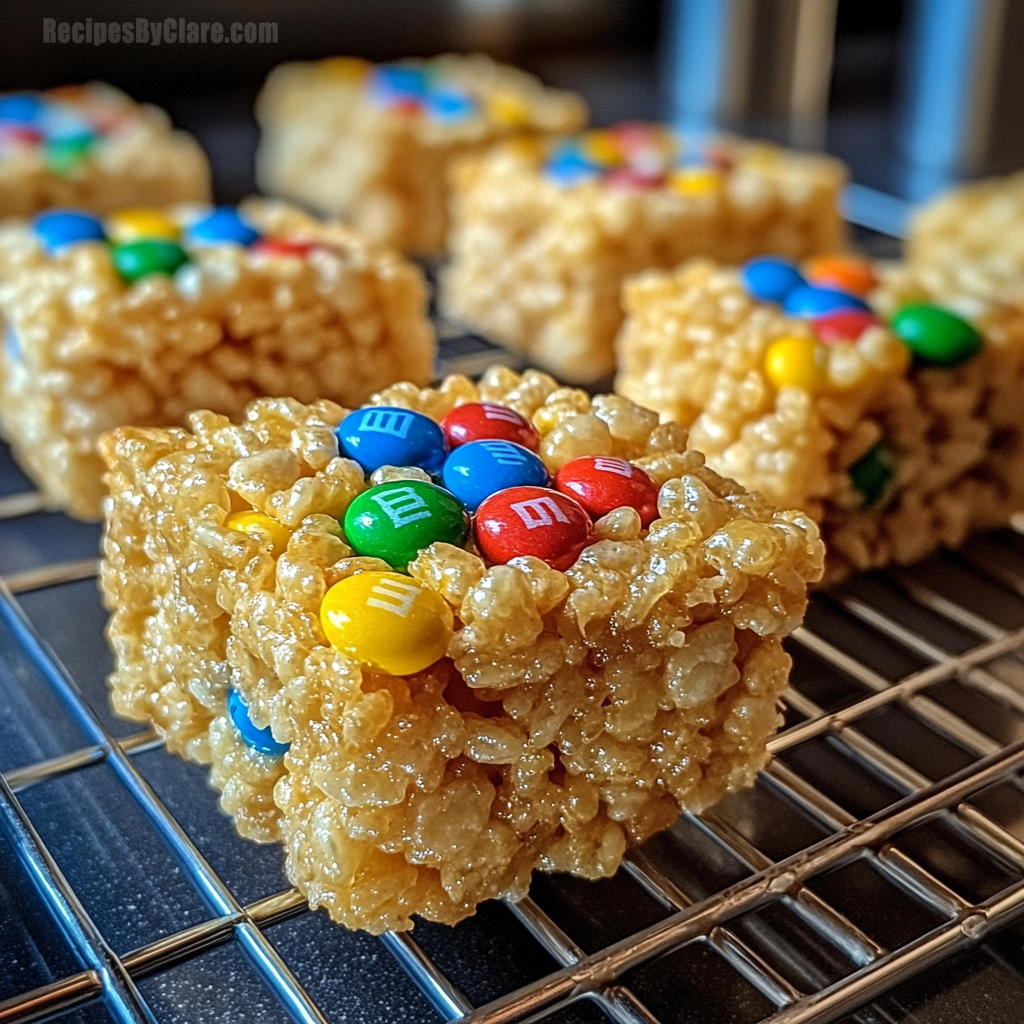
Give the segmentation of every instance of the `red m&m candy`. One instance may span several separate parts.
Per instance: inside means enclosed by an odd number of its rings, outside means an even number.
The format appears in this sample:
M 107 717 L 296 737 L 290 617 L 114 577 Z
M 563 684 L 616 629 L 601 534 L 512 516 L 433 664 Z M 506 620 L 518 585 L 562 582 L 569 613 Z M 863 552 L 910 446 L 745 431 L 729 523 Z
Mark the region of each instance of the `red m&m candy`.
M 516 556 L 533 555 L 559 571 L 569 568 L 592 539 L 591 519 L 579 503 L 567 495 L 543 487 L 519 486 L 500 491 L 483 500 L 477 511 L 475 525 L 477 544 L 486 558 L 495 563 L 506 563 Z
M 629 166 L 613 169 L 605 176 L 605 184 L 611 187 L 629 190 L 648 190 L 662 187 L 667 182 L 667 174 L 662 171 L 652 171 L 648 172 L 637 168 Z
M 813 323 L 814 330 L 819 340 L 825 343 L 854 342 L 870 327 L 877 325 L 881 322 L 872 313 L 857 309 L 842 309 L 814 318 Z
M 644 529 L 658 516 L 658 488 L 652 479 L 642 470 L 623 459 L 603 456 L 584 456 L 565 463 L 555 476 L 555 486 L 563 493 L 574 497 L 592 517 L 598 518 L 620 507 L 628 506 L 638 511 Z
M 250 251 L 263 255 L 272 256 L 289 256 L 302 258 L 309 254 L 313 249 L 318 247 L 322 243 L 276 238 L 261 238 L 251 246 Z
M 513 442 L 536 452 L 539 448 L 539 434 L 530 422 L 514 410 L 496 403 L 483 402 L 463 404 L 452 409 L 441 422 L 441 426 L 453 447 L 480 440 L 504 440 Z
M 422 112 L 423 108 L 422 104 L 419 99 L 410 97 L 408 98 L 399 98 L 390 104 L 390 109 L 398 113 L 409 116 L 416 115 Z
M 656 148 L 660 140 L 660 136 L 655 126 L 651 123 L 639 121 L 626 121 L 609 128 L 609 132 L 623 152 L 632 156 L 649 151 Z
M 8 142 L 13 144 L 26 146 L 38 144 L 42 138 L 41 132 L 36 129 L 27 126 L 5 123 L 0 126 L 0 142 Z

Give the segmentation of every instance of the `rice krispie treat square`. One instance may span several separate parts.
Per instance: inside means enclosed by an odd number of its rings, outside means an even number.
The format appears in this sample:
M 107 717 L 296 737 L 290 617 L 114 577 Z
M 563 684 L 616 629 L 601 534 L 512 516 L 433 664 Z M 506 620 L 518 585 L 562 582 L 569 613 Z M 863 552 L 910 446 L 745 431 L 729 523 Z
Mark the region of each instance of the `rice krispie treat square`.
M 457 168 L 452 207 L 451 261 L 442 276 L 442 309 L 564 379 L 589 383 L 613 372 L 613 342 L 622 320 L 621 287 L 625 277 L 651 267 L 669 268 L 698 255 L 734 262 L 767 250 L 798 258 L 840 247 L 845 230 L 836 202 L 846 174 L 838 160 L 732 139 L 697 145 L 655 125 L 627 124 L 543 145 L 507 144 Z
M 525 894 L 534 868 L 598 878 L 616 871 L 627 845 L 751 782 L 765 760 L 790 662 L 780 643 L 804 615 L 807 585 L 820 576 L 823 550 L 814 521 L 801 512 L 780 512 L 712 472 L 686 444 L 686 431 L 623 399 L 561 388 L 545 374 L 494 369 L 477 383 L 449 376 L 436 391 L 395 384 L 352 413 L 330 402 L 257 399 L 238 425 L 208 411 L 191 414 L 187 429 L 122 428 L 103 440 L 110 490 L 101 577 L 116 665 L 109 682 L 116 711 L 156 726 L 171 750 L 213 766 L 211 778 L 243 836 L 284 843 L 288 876 L 310 900 L 346 926 L 377 931 L 412 928 L 411 915 L 455 923 L 487 898 Z
M 371 239 L 423 256 L 444 251 L 448 233 L 449 166 L 455 158 L 511 136 L 572 132 L 584 127 L 588 115 L 583 100 L 573 93 L 546 88 L 531 75 L 481 56 L 444 55 L 437 58 L 379 65 L 352 58 L 335 58 L 313 63 L 289 63 L 273 70 L 256 104 L 263 135 L 257 157 L 257 176 L 262 190 L 301 202 L 325 213 L 340 214 Z
M 992 302 L 1024 304 L 1024 171 L 1007 177 L 989 179 L 952 190 L 920 209 L 911 221 L 907 242 L 907 260 L 932 286 L 980 296 Z
M 103 83 L 67 86 L 40 93 L 0 93 L 0 217 L 29 216 L 51 207 L 73 207 L 100 213 L 136 204 L 155 205 L 209 201 L 210 173 L 205 155 L 191 135 L 173 129 L 165 112 L 153 106 L 137 104 L 121 91 Z
M 820 523 L 828 551 L 826 580 L 834 580 L 851 571 L 916 560 L 939 546 L 957 546 L 972 531 L 1005 524 L 1024 502 L 1024 312 L 970 295 L 932 292 L 927 277 L 908 266 L 883 267 L 849 255 L 812 261 L 801 269 L 775 257 L 753 260 L 740 270 L 698 260 L 672 272 L 648 272 L 626 284 L 628 317 L 619 340 L 618 391 L 690 427 L 690 444 L 706 455 L 708 466 L 783 506 L 802 508 Z
M 183 207 L 115 211 L 103 219 L 80 211 L 49 211 L 30 222 L 12 221 L 0 226 L 0 312 L 6 329 L 0 356 L 0 430 L 50 506 L 83 518 L 98 518 L 104 490 L 97 438 L 118 425 L 173 425 L 197 407 L 237 416 L 258 395 L 285 394 L 308 402 L 320 396 L 354 404 L 395 379 L 431 380 L 436 344 L 426 312 L 427 294 L 420 270 L 393 253 L 372 247 L 346 228 L 323 224 L 283 204 L 251 201 L 238 208 Z

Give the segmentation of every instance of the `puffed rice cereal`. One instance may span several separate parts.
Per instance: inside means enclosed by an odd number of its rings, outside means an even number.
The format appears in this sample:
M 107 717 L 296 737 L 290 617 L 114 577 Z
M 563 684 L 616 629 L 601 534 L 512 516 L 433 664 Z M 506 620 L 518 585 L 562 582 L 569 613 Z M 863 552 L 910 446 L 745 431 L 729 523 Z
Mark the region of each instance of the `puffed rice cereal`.
M 1006 177 L 989 179 L 952 190 L 920 209 L 911 221 L 907 242 L 907 259 L 918 273 L 932 285 L 946 287 L 953 291 L 977 295 L 992 302 L 1024 304 L 1024 171 Z
M 345 227 L 326 225 L 284 204 L 248 200 L 240 210 L 192 207 L 118 211 L 103 220 L 74 212 L 45 213 L 33 223 L 12 221 L 0 227 L 0 310 L 7 325 L 0 356 L 0 425 L 17 459 L 41 489 L 49 505 L 86 519 L 101 515 L 103 464 L 97 449 L 98 436 L 120 425 L 165 425 L 183 422 L 187 412 L 201 407 L 236 416 L 258 395 L 285 394 L 308 402 L 320 396 L 354 404 L 397 378 L 425 383 L 433 377 L 434 335 L 426 314 L 427 292 L 420 271 L 390 251 L 375 249 Z
M 851 571 L 916 560 L 940 546 L 958 546 L 970 532 L 1003 524 L 1024 506 L 1024 320 L 1021 310 L 955 291 L 932 291 L 929 276 L 910 266 L 883 266 L 845 255 L 828 262 L 857 267 L 854 277 L 868 279 L 866 302 L 845 292 L 846 309 L 795 312 L 751 293 L 744 278 L 756 260 L 741 271 L 698 260 L 673 271 L 643 273 L 626 284 L 624 302 L 629 315 L 618 342 L 620 369 L 615 390 L 690 428 L 690 443 L 704 454 L 710 467 L 783 507 L 799 507 L 820 523 L 828 552 L 825 581 L 835 581 Z M 811 302 L 835 301 L 835 279 L 810 284 Z
M 67 86 L 40 93 L 0 93 L 0 217 L 27 216 L 52 207 L 71 207 L 102 212 L 136 204 L 163 205 L 189 201 L 207 202 L 210 192 L 210 173 L 205 155 L 192 136 L 172 128 L 166 113 L 154 106 L 137 104 L 119 90 L 103 83 Z
M 348 57 L 282 65 L 272 72 L 256 104 L 263 135 L 257 157 L 257 175 L 261 188 L 331 214 L 340 214 L 371 239 L 417 255 L 435 254 L 444 251 L 449 227 L 447 178 L 452 160 L 506 137 L 576 131 L 585 125 L 587 113 L 583 100 L 573 93 L 545 88 L 534 76 L 479 55 L 451 55 L 379 65 Z
M 846 231 L 837 206 L 846 171 L 836 159 L 784 150 L 772 145 L 725 138 L 707 145 L 685 140 L 656 125 L 626 124 L 543 145 L 505 144 L 456 167 L 452 206 L 451 261 L 442 274 L 442 311 L 473 326 L 565 380 L 594 382 L 614 371 L 613 341 L 622 322 L 621 291 L 623 278 L 649 268 L 669 268 L 698 255 L 734 262 L 767 250 L 795 258 L 840 248 Z
M 412 928 L 412 914 L 451 924 L 473 913 L 480 900 L 525 894 L 534 868 L 596 878 L 614 873 L 627 847 L 671 823 L 683 807 L 697 811 L 750 782 L 767 760 L 766 742 L 781 721 L 778 705 L 791 662 L 780 641 L 802 621 L 808 584 L 821 574 L 823 548 L 814 522 L 802 512 L 779 511 L 708 469 L 682 429 L 617 396 L 590 397 L 534 370 L 520 376 L 499 367 L 477 383 L 456 375 L 433 390 L 397 383 L 352 416 L 333 402 L 262 398 L 250 404 L 240 425 L 207 411 L 190 414 L 187 428 L 121 428 L 102 440 L 110 490 L 101 578 L 116 666 L 108 682 L 116 712 L 155 725 L 173 752 L 213 765 L 211 778 L 243 836 L 284 843 L 289 879 L 341 924 L 374 932 Z M 636 510 L 624 506 L 596 519 L 590 543 L 564 572 L 526 554 L 497 565 L 482 558 L 475 543 L 428 543 L 399 576 L 381 558 L 358 553 L 338 520 L 367 488 L 429 486 L 417 466 L 383 466 L 366 479 L 365 465 L 350 458 L 352 417 L 373 425 L 375 440 L 399 445 L 467 402 L 519 412 L 539 433 L 539 452 L 550 474 L 582 456 L 599 456 L 627 475 L 644 471 L 658 487 L 658 517 L 645 529 Z M 448 643 L 423 666 L 384 671 L 372 657 L 418 656 L 401 624 L 411 619 Z M 415 609 L 377 632 L 359 631 L 354 648 L 332 638 L 397 603 Z M 250 733 L 288 751 L 276 757 L 246 743 Z M 390 510 L 419 520 L 424 506 L 391 500 Z M 522 522 L 543 525 L 542 500 Z M 249 716 L 240 722 L 229 708 L 240 696 Z M 335 595 L 377 594 L 363 606 Z M 255 516 L 266 528 L 242 529 Z

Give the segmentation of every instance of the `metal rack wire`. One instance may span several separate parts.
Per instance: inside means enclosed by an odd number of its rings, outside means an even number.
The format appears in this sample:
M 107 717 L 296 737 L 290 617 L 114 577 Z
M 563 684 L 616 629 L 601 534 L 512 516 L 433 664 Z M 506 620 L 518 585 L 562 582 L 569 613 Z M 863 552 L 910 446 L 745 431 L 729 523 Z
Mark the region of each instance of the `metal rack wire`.
M 691 1019 L 665 998 L 663 976 L 673 977 L 673 957 L 700 949 L 736 990 L 751 994 L 741 1014 L 706 1008 L 701 1020 L 754 1020 L 776 1024 L 835 1020 L 964 947 L 978 944 L 1024 911 L 1024 540 L 1008 529 L 911 569 L 853 581 L 841 590 L 815 596 L 806 625 L 793 636 L 794 677 L 785 699 L 788 725 L 770 744 L 775 758 L 754 790 L 701 815 L 686 815 L 674 830 L 629 853 L 621 875 L 652 907 L 645 926 L 624 906 L 626 924 L 611 941 L 593 939 L 542 892 L 509 906 L 509 913 L 556 966 L 525 984 L 475 1006 L 413 934 L 388 934 L 381 940 L 442 1019 L 487 1024 L 533 1020 L 552 1012 L 568 1022 L 583 1002 L 620 1024 Z M 138 982 L 224 945 L 235 943 L 293 1022 L 347 1019 L 314 999 L 266 932 L 277 924 L 311 912 L 292 888 L 243 904 L 153 789 L 137 761 L 160 744 L 150 729 L 117 740 L 45 641 L 20 600 L 45 588 L 65 588 L 96 573 L 96 561 L 76 559 L 12 571 L 0 585 L 0 621 L 88 741 L 78 749 L 12 769 L 0 778 L 0 827 L 81 968 L 0 1002 L 0 1023 L 49 1018 L 90 1001 L 102 1000 L 108 1018 L 120 1022 L 156 1021 Z M 100 764 L 108 765 L 194 888 L 211 916 L 121 955 L 97 927 L 24 808 L 25 791 Z M 869 869 L 884 887 L 927 913 L 929 925 L 903 941 L 884 943 L 852 902 L 830 898 L 830 879 L 855 866 Z M 450 363 L 471 370 L 494 352 L 448 330 Z M 34 494 L 0 497 L 0 542 L 4 523 L 42 515 Z M 980 890 L 955 872 L 964 852 L 996 880 Z M 716 857 L 731 864 L 732 882 L 699 881 Z M 881 1003 L 854 1020 L 894 1020 Z M 1008 811 L 992 794 L 1019 798 L 1020 815 Z M 214 795 L 200 787 L 190 798 L 213 802 Z M 784 939 L 795 928 L 806 946 Z

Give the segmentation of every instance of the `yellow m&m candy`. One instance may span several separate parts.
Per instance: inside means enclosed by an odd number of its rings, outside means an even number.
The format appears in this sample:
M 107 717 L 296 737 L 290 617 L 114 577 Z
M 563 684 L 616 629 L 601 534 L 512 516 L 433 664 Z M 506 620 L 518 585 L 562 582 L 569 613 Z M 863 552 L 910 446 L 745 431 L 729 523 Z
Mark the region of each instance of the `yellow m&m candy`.
M 332 57 L 321 60 L 317 66 L 317 72 L 324 78 L 347 83 L 356 84 L 367 78 L 373 67 L 370 62 L 358 58 L 348 57 Z
M 398 676 L 409 675 L 427 668 L 445 654 L 454 632 L 454 619 L 451 609 L 439 594 L 422 586 L 409 577 L 396 573 L 369 571 L 340 580 L 327 591 L 321 604 L 320 615 L 322 627 L 331 645 L 371 669 Z
M 693 196 L 711 194 L 719 191 L 722 185 L 722 174 L 718 169 L 696 167 L 679 169 L 673 172 L 669 180 L 670 189 L 682 195 Z
M 586 156 L 601 165 L 614 166 L 620 162 L 623 156 L 621 148 L 615 136 L 611 131 L 598 129 L 587 132 L 583 137 L 583 150 Z
M 280 556 L 286 549 L 291 536 L 291 530 L 264 513 L 254 510 L 248 510 L 230 514 L 224 521 L 225 527 L 262 539 L 268 537 L 273 546 L 273 554 L 275 558 Z
M 531 112 L 527 101 L 515 91 L 500 89 L 492 93 L 486 100 L 486 107 L 487 113 L 491 119 L 499 123 L 517 127 L 525 127 L 531 123 Z
M 131 208 L 113 212 L 108 216 L 106 226 L 107 233 L 112 242 L 125 243 L 145 239 L 162 239 L 177 241 L 181 234 L 181 227 L 160 210 L 148 208 Z
M 812 393 L 822 390 L 826 382 L 826 373 L 824 363 L 825 353 L 824 348 L 811 338 L 797 337 L 783 337 L 770 344 L 765 356 L 765 373 L 776 388 L 793 387 Z

